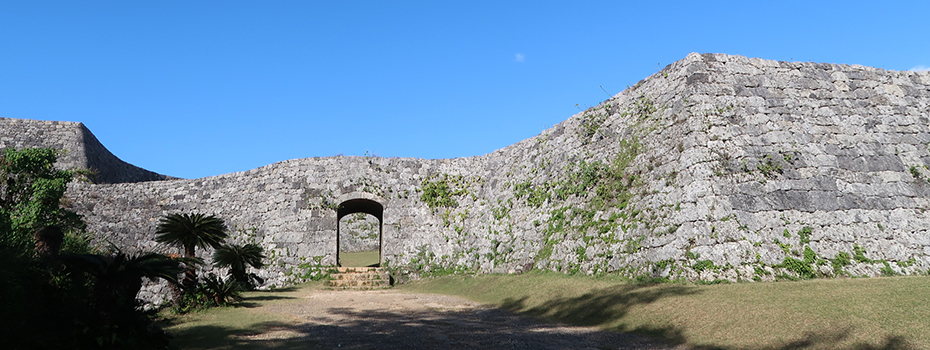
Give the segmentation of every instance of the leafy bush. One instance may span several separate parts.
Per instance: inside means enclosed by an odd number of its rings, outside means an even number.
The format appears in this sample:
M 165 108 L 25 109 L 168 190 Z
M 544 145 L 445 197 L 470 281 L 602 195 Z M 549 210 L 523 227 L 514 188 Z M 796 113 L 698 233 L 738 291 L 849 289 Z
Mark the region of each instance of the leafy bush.
M 693 267 L 694 270 L 699 272 L 704 270 L 707 269 L 713 269 L 716 267 L 715 266 L 711 260 L 701 260 L 694 264 Z
M 61 207 L 61 199 L 74 172 L 55 169 L 54 165 L 60 152 L 50 149 L 4 149 L 0 155 L 0 316 L 0 330 L 4 348 L 17 349 L 163 349 L 168 347 L 168 337 L 154 324 L 152 316 L 139 310 L 135 295 L 141 284 L 141 276 L 158 277 L 159 266 L 167 268 L 170 277 L 172 264 L 162 255 L 128 256 L 118 252 L 114 254 L 96 254 L 84 230 L 85 226 L 79 215 Z
M 453 190 L 449 183 L 450 177 L 446 175 L 439 179 L 435 180 L 425 179 L 422 182 L 422 192 L 420 199 L 432 209 L 440 207 L 451 208 L 457 207 L 458 203 L 453 197 L 453 195 L 463 195 L 467 191 L 463 189 Z M 453 177 L 453 180 L 462 180 L 457 178 Z
M 187 313 L 213 307 L 218 307 L 227 306 L 231 304 L 242 300 L 241 293 L 244 289 L 242 285 L 232 279 L 225 280 L 211 273 L 205 278 L 203 282 L 191 288 L 184 289 L 180 303 L 174 306 L 173 310 L 178 313 Z
M 254 243 L 249 243 L 244 245 L 230 244 L 225 244 L 217 248 L 214 254 L 214 266 L 221 268 L 229 268 L 229 276 L 234 280 L 240 284 L 246 289 L 254 289 L 255 286 L 264 283 L 263 279 L 253 273 L 247 273 L 247 267 L 260 268 L 264 266 L 263 259 L 265 258 L 262 247 Z
M 814 270 L 811 264 L 807 262 L 790 257 L 785 257 L 785 258 L 780 266 L 786 269 L 794 272 L 798 274 L 800 278 L 809 279 L 814 278 Z

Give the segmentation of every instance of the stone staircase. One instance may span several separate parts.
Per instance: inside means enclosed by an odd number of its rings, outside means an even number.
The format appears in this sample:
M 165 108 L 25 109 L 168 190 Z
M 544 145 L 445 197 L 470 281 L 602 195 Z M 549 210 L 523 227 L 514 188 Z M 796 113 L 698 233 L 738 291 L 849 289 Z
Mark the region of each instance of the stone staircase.
M 326 286 L 334 290 L 364 290 L 383 289 L 391 287 L 389 274 L 379 267 L 336 267 L 337 272 L 330 275 L 331 279 L 326 282 Z

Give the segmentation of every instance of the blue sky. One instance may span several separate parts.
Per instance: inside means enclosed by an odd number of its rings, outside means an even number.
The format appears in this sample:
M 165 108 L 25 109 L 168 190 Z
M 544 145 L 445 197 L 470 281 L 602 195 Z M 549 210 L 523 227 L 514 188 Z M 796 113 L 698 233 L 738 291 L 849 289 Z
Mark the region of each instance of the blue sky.
M 447 158 L 480 155 L 533 136 L 579 111 L 576 106 L 593 106 L 612 95 L 692 52 L 728 53 L 769 59 L 859 64 L 901 71 L 930 66 L 930 2 L 706 1 L 673 2 L 619 1 L 459 1 L 264 1 L 0 1 L 0 113 L 2 117 L 83 122 L 113 154 L 133 164 L 167 175 L 192 178 L 242 171 L 288 159 L 321 156 L 374 154 L 387 157 Z

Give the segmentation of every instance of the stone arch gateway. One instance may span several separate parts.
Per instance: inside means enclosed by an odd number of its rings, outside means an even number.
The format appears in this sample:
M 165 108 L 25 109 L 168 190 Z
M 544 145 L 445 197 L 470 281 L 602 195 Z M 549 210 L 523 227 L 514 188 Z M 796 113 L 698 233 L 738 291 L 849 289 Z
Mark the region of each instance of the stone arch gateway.
M 336 259 L 337 265 L 341 266 L 341 259 L 340 261 L 342 229 L 341 226 L 342 218 L 348 215 L 358 213 L 364 213 L 374 216 L 378 221 L 378 261 L 377 266 L 380 266 L 382 259 L 383 240 L 384 206 L 380 203 L 372 199 L 364 198 L 355 198 L 343 201 L 337 206 L 336 227 Z

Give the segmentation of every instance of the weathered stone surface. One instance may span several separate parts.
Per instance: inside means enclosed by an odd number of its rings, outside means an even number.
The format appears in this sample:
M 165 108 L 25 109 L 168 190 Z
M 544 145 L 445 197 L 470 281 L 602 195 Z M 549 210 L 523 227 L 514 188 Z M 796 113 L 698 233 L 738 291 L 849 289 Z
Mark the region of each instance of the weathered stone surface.
M 525 266 L 577 273 L 622 273 L 627 275 L 695 279 L 768 279 L 800 273 L 781 264 L 788 258 L 803 260 L 807 249 L 814 253 L 811 270 L 826 274 L 867 275 L 926 272 L 930 266 L 930 221 L 926 218 L 930 203 L 930 150 L 930 73 L 889 71 L 859 66 L 774 61 L 717 54 L 691 54 L 616 96 L 531 138 L 482 156 L 437 160 L 343 156 L 288 160 L 248 171 L 193 180 L 152 178 L 128 174 L 125 166 L 83 160 L 100 144 L 79 124 L 2 119 L 0 141 L 5 147 L 56 147 L 70 149 L 61 167 L 97 167 L 110 184 L 73 183 L 66 196 L 99 238 L 130 250 L 165 250 L 152 241 L 157 221 L 167 213 L 197 211 L 222 216 L 239 232 L 236 239 L 258 241 L 271 252 L 271 264 L 260 273 L 272 284 L 292 283 L 317 273 L 316 267 L 335 264 L 337 206 L 349 199 L 374 198 L 383 206 L 382 262 L 412 276 L 440 269 L 492 272 L 522 271 Z M 449 185 L 455 205 L 430 208 L 421 196 L 431 181 Z M 583 188 L 586 171 L 595 175 L 593 185 Z
M 109 152 L 83 124 L 73 122 L 41 121 L 5 118 L 0 118 L 0 148 L 20 148 L 43 147 L 68 150 L 59 161 L 59 165 L 63 168 L 75 168 L 91 170 L 97 173 L 93 180 L 97 183 L 115 183 L 148 181 L 169 179 L 173 177 L 158 174 L 126 163 L 116 157 Z

